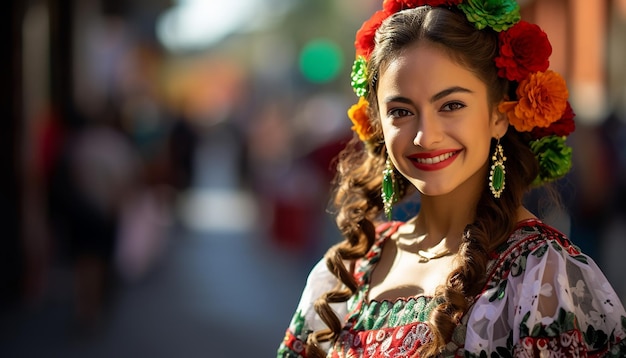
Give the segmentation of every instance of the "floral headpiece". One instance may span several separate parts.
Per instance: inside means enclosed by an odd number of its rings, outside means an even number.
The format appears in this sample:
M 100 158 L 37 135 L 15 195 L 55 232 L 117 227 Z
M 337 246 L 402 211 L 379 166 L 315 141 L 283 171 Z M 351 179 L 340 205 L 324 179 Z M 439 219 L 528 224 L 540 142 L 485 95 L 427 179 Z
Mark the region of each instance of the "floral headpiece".
M 498 69 L 498 76 L 505 78 L 512 83 L 516 98 L 500 103 L 498 110 L 507 115 L 510 123 L 518 132 L 530 132 L 532 139 L 529 145 L 539 162 L 540 172 L 533 184 L 537 185 L 563 177 L 571 168 L 572 149 L 565 143 L 567 137 L 575 128 L 574 120 L 575 115 L 568 101 L 568 90 L 564 79 L 557 73 L 548 69 L 552 48 L 546 34 L 539 26 L 521 20 L 518 3 L 513 0 L 383 0 L 383 9 L 378 11 L 357 30 L 355 45 L 356 51 L 356 59 L 352 68 L 351 84 L 360 101 L 348 110 L 348 115 L 354 124 L 352 128 L 366 144 L 372 139 L 373 132 L 367 112 L 369 104 L 367 98 L 369 88 L 368 84 L 367 63 L 374 48 L 375 33 L 385 19 L 399 11 L 424 5 L 452 7 L 456 7 L 464 13 L 469 21 L 479 30 L 488 27 L 499 33 L 499 53 L 495 59 L 495 65 Z

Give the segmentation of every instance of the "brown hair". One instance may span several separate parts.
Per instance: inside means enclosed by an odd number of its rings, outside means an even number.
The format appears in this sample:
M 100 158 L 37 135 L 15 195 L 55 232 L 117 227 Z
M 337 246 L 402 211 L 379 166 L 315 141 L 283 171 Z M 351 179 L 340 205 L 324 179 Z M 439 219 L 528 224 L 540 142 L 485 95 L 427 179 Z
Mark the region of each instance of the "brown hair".
M 367 253 L 375 239 L 375 223 L 382 209 L 382 202 L 380 198 L 382 175 L 386 154 L 377 106 L 376 89 L 378 76 L 389 62 L 400 54 L 409 46 L 419 41 L 425 41 L 441 48 L 455 61 L 472 71 L 487 85 L 490 105 L 495 106 L 505 98 L 510 83 L 498 77 L 494 61 L 498 49 L 497 34 L 490 29 L 478 30 L 459 11 L 426 6 L 398 12 L 386 20 L 377 32 L 375 48 L 368 63 L 370 116 L 374 132 L 373 140 L 364 148 L 357 138 L 353 139 L 339 157 L 334 203 L 337 208 L 337 224 L 345 240 L 330 248 L 325 256 L 328 267 L 341 281 L 335 289 L 326 293 L 315 302 L 315 309 L 330 329 L 311 333 L 306 350 L 309 357 L 324 357 L 324 353 L 318 346 L 319 342 L 335 340 L 341 330 L 341 324 L 330 308 L 329 303 L 345 301 L 357 291 L 357 285 L 351 273 L 352 267 L 346 268 L 344 262 L 353 262 Z M 448 276 L 446 284 L 437 289 L 436 298 L 440 303 L 431 313 L 428 322 L 433 334 L 433 340 L 419 349 L 420 357 L 436 356 L 450 340 L 458 321 L 468 310 L 474 297 L 481 293 L 486 277 L 486 269 L 490 252 L 507 239 L 516 224 L 517 211 L 525 194 L 538 172 L 538 164 L 527 144 L 530 138 L 510 127 L 500 142 L 507 157 L 506 188 L 499 199 L 494 198 L 488 188 L 487 179 L 475 211 L 475 221 L 466 227 L 459 253 L 460 266 Z M 496 144 L 492 141 L 492 152 Z

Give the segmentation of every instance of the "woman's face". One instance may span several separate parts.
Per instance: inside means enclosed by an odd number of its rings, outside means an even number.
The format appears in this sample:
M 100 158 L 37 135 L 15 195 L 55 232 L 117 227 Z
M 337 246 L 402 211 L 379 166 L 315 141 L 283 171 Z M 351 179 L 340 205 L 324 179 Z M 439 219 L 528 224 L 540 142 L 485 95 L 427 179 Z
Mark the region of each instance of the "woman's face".
M 387 151 L 395 166 L 424 196 L 437 196 L 447 194 L 457 190 L 482 190 L 487 185 L 486 177 L 491 138 L 501 138 L 505 133 L 509 122 L 497 113 L 497 106 L 489 107 L 487 87 L 475 74 L 452 60 L 445 52 L 433 45 L 422 43 L 408 48 L 398 57 L 389 62 L 380 74 L 377 92 L 380 115 Z

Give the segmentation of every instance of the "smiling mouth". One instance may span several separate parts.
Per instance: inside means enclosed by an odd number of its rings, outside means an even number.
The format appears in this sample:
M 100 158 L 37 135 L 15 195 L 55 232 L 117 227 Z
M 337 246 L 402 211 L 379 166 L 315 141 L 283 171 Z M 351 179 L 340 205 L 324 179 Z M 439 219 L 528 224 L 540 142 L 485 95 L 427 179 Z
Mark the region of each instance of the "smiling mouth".
M 456 152 L 448 152 L 434 157 L 424 158 L 412 158 L 413 160 L 417 162 L 417 163 L 430 165 L 431 164 L 437 164 L 446 160 L 450 158 L 456 154 Z

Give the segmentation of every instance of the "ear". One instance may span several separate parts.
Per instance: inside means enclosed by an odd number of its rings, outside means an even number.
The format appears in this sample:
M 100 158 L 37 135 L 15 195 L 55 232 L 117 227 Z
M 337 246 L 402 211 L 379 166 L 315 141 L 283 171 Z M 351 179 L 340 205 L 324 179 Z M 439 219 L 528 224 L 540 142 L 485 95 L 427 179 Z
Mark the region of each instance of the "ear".
M 497 138 L 502 138 L 506 133 L 508 129 L 509 123 L 508 116 L 504 113 L 503 113 L 498 110 L 498 106 L 494 106 L 491 117 L 492 137 Z

